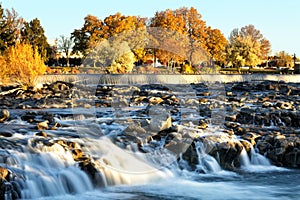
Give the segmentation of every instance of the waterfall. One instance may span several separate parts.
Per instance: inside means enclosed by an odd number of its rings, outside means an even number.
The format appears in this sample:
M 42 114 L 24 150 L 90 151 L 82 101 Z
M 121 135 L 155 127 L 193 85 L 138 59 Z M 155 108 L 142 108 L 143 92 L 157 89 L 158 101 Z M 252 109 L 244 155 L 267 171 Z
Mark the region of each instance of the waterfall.
M 250 150 L 250 158 L 246 151 L 245 146 L 243 149 L 240 155 L 240 159 L 241 165 L 242 167 L 248 169 L 246 168 L 251 168 L 254 166 L 269 166 L 271 165 L 269 160 L 264 156 L 256 152 L 252 144 L 245 140 L 242 140 L 249 144 L 251 149 Z
M 11 155 L 14 155 L 7 164 L 9 164 L 12 171 L 23 171 L 24 179 L 17 180 L 19 185 L 21 186 L 21 197 L 26 199 L 31 198 L 29 199 L 50 196 L 55 196 L 69 194 L 78 194 L 87 191 L 92 190 L 93 188 L 92 184 L 86 173 L 82 171 L 77 167 L 74 166 L 74 161 L 71 154 L 66 152 L 61 145 L 54 145 L 51 147 L 42 148 L 36 147 L 33 149 L 29 148 L 29 149 L 24 148 L 24 152 L 14 151 L 16 150 L 10 150 Z
M 103 137 L 97 140 L 85 140 L 85 144 L 90 154 L 94 157 L 99 157 L 96 161 L 98 168 L 102 175 L 102 181 L 107 185 L 134 184 L 143 184 L 163 178 L 165 178 L 173 176 L 172 172 L 166 169 L 165 166 L 159 165 L 154 165 L 158 163 L 152 163 L 150 159 L 146 157 L 153 157 L 149 154 L 143 154 L 122 149 L 114 144 L 107 137 Z M 164 158 L 162 155 L 161 157 L 162 161 Z
M 206 153 L 204 144 L 201 142 L 197 142 L 195 143 L 196 147 L 196 150 L 198 158 L 197 172 L 198 171 L 206 173 L 215 173 L 221 171 L 221 167 L 220 166 L 214 157 L 213 157 Z
M 242 166 L 247 167 L 251 165 L 251 162 L 249 157 L 245 149 L 244 147 L 240 155 L 240 161 Z
M 251 147 L 250 154 L 251 160 L 251 164 L 256 165 L 270 166 L 271 165 L 269 160 L 264 156 L 256 152 L 256 151 L 252 145 Z
M 85 150 L 94 157 L 94 165 L 97 172 L 94 177 L 96 182 L 92 182 L 87 173 L 79 168 L 73 158 L 71 153 L 65 150 L 64 147 L 56 143 L 50 146 L 39 143 L 33 142 L 29 138 L 27 146 L 22 146 L 24 151 L 9 150 L 11 156 L 6 159 L 6 164 L 11 171 L 20 172 L 25 176 L 16 179 L 15 184 L 19 185 L 20 191 L 20 197 L 23 199 L 30 199 L 41 198 L 49 196 L 62 196 L 70 194 L 74 195 L 84 193 L 95 189 L 94 183 L 97 186 L 108 186 L 126 184 L 126 185 L 135 184 L 143 184 L 163 179 L 169 178 L 175 175 L 164 166 L 153 162 L 148 158 L 150 155 L 122 149 L 114 144 L 106 137 L 102 137 L 97 139 L 84 139 L 85 145 Z M 165 154 L 157 154 L 161 157 L 161 162 L 164 162 L 164 158 L 169 156 Z M 6 199 L 11 199 L 8 195 Z

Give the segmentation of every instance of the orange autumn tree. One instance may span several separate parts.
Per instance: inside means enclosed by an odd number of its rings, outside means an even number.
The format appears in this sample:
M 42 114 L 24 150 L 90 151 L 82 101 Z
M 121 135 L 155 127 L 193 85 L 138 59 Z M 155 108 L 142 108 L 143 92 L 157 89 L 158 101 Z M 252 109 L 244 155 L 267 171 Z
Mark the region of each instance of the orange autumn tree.
M 1 67 L 2 68 L 1 73 L 1 77 L 3 77 L 4 81 L 8 81 L 17 83 L 23 86 L 34 86 L 36 77 L 45 73 L 46 67 L 43 60 L 38 52 L 38 48 L 34 48 L 29 44 L 17 43 L 9 48 L 8 48 L 6 52 L 0 57 Z

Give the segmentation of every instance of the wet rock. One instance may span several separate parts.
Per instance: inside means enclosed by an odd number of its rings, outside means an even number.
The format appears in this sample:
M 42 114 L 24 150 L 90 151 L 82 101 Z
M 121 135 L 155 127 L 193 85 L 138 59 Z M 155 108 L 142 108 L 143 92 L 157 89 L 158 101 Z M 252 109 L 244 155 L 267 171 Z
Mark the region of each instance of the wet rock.
M 50 127 L 48 125 L 49 121 L 47 120 L 42 122 L 41 122 L 37 124 L 37 129 L 40 130 L 46 130 Z
M 46 132 L 42 131 L 37 133 L 36 132 L 36 136 L 48 137 L 46 136 L 48 136 Z
M 253 121 L 255 114 L 255 110 L 248 108 L 242 108 L 240 112 L 241 113 L 238 113 L 236 117 L 236 121 L 242 124 L 250 124 L 248 123 L 252 124 L 253 122 Z
M 212 154 L 216 159 L 218 154 L 220 161 L 220 165 L 225 169 L 232 170 L 236 167 L 238 166 L 239 160 L 239 156 L 243 148 L 243 145 L 238 141 L 225 141 L 227 142 L 223 142 L 217 145 L 215 151 L 211 152 L 211 156 Z
M 149 103 L 152 105 L 160 104 L 161 103 L 165 101 L 161 98 L 159 97 L 150 97 L 149 99 Z
M 236 115 L 234 114 L 232 115 L 226 115 L 225 120 L 225 121 L 229 121 L 234 122 L 236 121 Z
M 127 134 L 133 134 L 131 133 L 141 134 L 145 134 L 146 132 L 147 131 L 143 128 L 142 128 L 140 123 L 131 123 L 125 130 L 124 132 Z
M 203 120 L 200 120 L 199 123 L 200 124 L 196 127 L 199 129 L 207 129 L 208 128 L 208 124 Z
M 290 102 L 281 101 L 277 101 L 274 106 L 275 107 L 279 109 L 293 110 L 294 108 L 293 104 Z
M 291 167 L 300 167 L 300 149 L 296 149 L 291 152 L 286 153 L 284 156 L 283 161 L 286 164 L 283 164 Z
M 0 166 L 0 179 L 2 180 L 6 179 L 6 178 L 9 173 L 9 171 L 5 168 Z
M 153 106 L 151 106 L 149 110 L 149 115 L 151 118 L 149 127 L 151 131 L 156 132 L 162 131 L 162 130 L 170 128 L 172 125 L 172 119 L 170 115 L 167 110 L 164 107 L 157 105 Z
M 7 137 L 12 137 L 13 135 L 12 131 L 8 130 L 0 130 L 0 136 Z
M 0 123 L 2 123 L 8 119 L 10 118 L 10 114 L 8 110 L 6 109 L 1 109 L 0 112 Z
M 243 146 L 248 154 L 249 153 L 250 153 L 251 150 L 253 146 L 252 145 L 250 142 L 243 140 L 240 141 Z
M 186 162 L 187 160 L 187 162 L 191 168 L 192 172 L 193 171 L 195 170 L 197 165 L 199 164 L 197 151 L 196 150 L 195 144 L 193 143 L 191 143 L 191 144 L 182 155 L 182 157 Z
M 43 95 L 39 93 L 36 93 L 32 95 L 32 99 L 39 100 L 44 97 L 43 96 Z
M 257 139 L 261 137 L 260 135 L 253 133 L 245 133 L 247 134 L 243 134 L 241 137 L 246 140 L 253 146 L 257 145 L 256 144 Z
M 83 151 L 81 149 L 75 148 L 77 149 L 72 149 L 72 156 L 75 161 L 78 161 L 83 159 Z
M 55 92 L 67 91 L 74 86 L 73 84 L 61 81 L 56 81 L 58 82 L 53 83 L 48 86 L 48 90 L 49 89 Z

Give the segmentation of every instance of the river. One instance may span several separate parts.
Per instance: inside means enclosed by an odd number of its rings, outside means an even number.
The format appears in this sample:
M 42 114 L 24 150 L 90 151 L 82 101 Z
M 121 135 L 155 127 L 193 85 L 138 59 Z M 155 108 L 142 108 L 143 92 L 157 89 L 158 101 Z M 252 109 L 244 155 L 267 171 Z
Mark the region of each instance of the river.
M 5 192 L 4 199 L 9 200 L 16 196 L 22 199 L 52 200 L 107 199 L 178 199 L 229 200 L 236 199 L 251 200 L 255 199 L 276 200 L 300 199 L 300 169 L 274 166 L 267 157 L 259 153 L 255 139 L 268 137 L 272 140 L 284 141 L 289 137 L 296 140 L 299 128 L 296 121 L 286 119 L 284 114 L 297 118 L 299 109 L 299 84 L 287 85 L 281 82 L 263 82 L 228 84 L 192 84 L 197 79 L 189 77 L 188 81 L 183 76 L 170 77 L 161 75 L 157 76 L 131 78 L 124 75 L 120 85 L 116 82 L 120 77 L 106 77 L 94 91 L 92 96 L 79 96 L 87 91 L 78 91 L 79 85 L 75 86 L 75 96 L 70 100 L 55 93 L 52 107 L 45 109 L 8 109 L 12 117 L 1 125 L 0 167 L 8 168 L 9 174 L 4 182 Z M 296 157 L 294 161 L 290 159 L 288 164 L 298 166 L 297 154 L 288 154 Z M 157 80 L 169 82 L 171 77 L 175 84 L 154 84 Z M 241 117 L 232 121 L 228 114 L 234 114 Z M 266 118 L 268 112 L 275 112 L 273 118 Z M 276 93 L 278 99 L 273 99 L 267 95 Z M 59 106 L 67 107 L 67 103 L 72 104 L 73 108 L 60 108 Z M 292 153 L 298 151 L 296 141 Z M 294 104 L 288 104 L 287 99 L 294 100 Z M 90 85 L 97 85 L 96 81 L 91 81 Z M 228 155 L 226 150 L 235 150 Z M 249 87 L 255 88 L 254 92 L 250 91 Z M 226 126 L 225 119 L 231 121 Z M 261 102 L 268 96 L 267 102 Z M 281 108 L 275 106 L 288 105 Z M 271 92 L 261 88 L 268 88 Z M 29 102 L 33 102 L 30 95 Z M 265 131 L 271 134 L 260 133 Z M 49 94 L 47 98 L 52 98 Z

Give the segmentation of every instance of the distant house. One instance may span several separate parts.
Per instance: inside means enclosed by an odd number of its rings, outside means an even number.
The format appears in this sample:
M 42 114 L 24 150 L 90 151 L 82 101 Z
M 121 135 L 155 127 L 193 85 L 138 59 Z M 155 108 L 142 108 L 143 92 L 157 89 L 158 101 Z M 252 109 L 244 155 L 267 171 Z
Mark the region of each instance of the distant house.
M 153 54 L 147 54 L 145 55 L 146 61 L 146 63 L 149 65 L 154 65 L 152 66 L 157 67 L 162 66 L 162 65 L 156 58 L 156 62 L 154 64 L 154 58 Z

